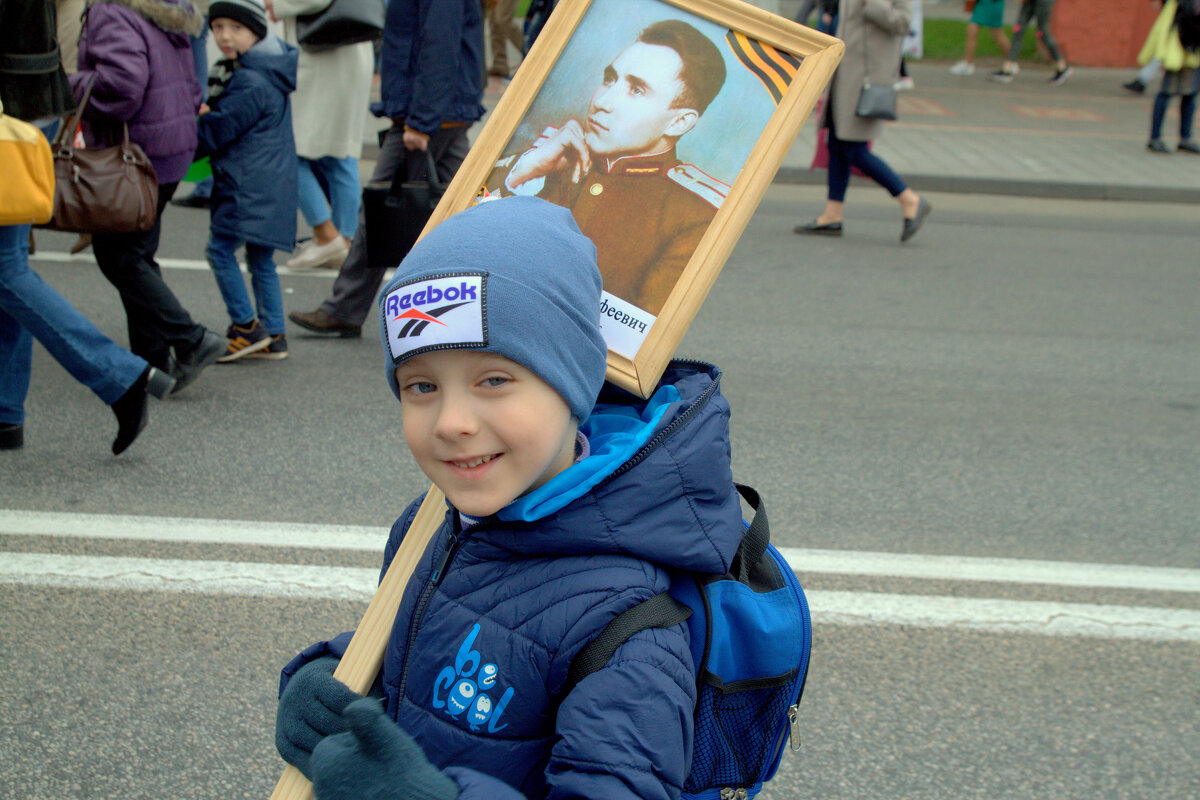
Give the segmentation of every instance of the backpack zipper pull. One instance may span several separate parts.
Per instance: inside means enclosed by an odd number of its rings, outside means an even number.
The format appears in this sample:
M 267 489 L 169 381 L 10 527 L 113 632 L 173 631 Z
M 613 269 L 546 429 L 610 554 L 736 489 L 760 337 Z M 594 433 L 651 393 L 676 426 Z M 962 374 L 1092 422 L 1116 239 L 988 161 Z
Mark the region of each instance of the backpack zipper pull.
M 801 748 L 801 741 L 798 720 L 798 703 L 791 706 L 787 709 L 787 713 L 789 721 L 789 732 L 788 736 L 789 740 L 790 748 L 793 752 L 798 752 Z

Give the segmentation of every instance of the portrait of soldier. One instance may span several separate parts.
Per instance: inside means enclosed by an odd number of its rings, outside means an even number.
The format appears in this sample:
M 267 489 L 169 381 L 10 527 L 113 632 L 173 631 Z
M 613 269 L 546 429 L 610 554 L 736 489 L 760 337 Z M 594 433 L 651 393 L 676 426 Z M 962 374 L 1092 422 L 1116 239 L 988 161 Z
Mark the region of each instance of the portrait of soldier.
M 596 245 L 605 291 L 657 315 L 725 197 L 729 186 L 676 156 L 676 143 L 693 128 L 726 80 L 725 60 L 715 43 L 691 25 L 681 20 L 663 20 L 649 25 L 605 67 L 582 115 L 545 130 L 529 149 L 503 157 L 487 179 L 489 193 L 535 195 L 571 209 L 579 227 Z

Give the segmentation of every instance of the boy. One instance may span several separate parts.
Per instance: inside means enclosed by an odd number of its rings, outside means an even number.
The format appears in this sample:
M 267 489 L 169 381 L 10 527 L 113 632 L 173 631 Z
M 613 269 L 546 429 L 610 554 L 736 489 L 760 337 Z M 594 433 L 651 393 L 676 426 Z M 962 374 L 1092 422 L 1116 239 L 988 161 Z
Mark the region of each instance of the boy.
M 741 539 L 741 514 L 730 471 L 727 404 L 718 391 L 719 370 L 697 362 L 673 362 L 650 401 L 605 384 L 606 348 L 599 331 L 600 280 L 593 244 L 581 234 L 568 210 L 540 199 L 515 197 L 482 203 L 441 223 L 411 251 L 379 298 L 386 376 L 400 402 L 405 441 L 422 469 L 447 494 L 447 513 L 406 588 L 376 688 L 385 704 L 361 699 L 331 677 L 350 635 L 312 646 L 285 668 L 275 741 L 283 757 L 313 779 L 318 800 L 357 797 L 472 798 L 678 798 L 690 764 L 696 681 L 685 626 L 643 631 L 625 642 L 602 668 L 570 686 L 567 676 L 573 657 L 619 613 L 668 588 L 670 569 L 724 574 Z M 385 571 L 419 507 L 415 501 L 394 525 L 385 553 Z
M 211 231 L 206 253 L 231 319 L 226 352 L 217 361 L 229 362 L 246 357 L 279 360 L 288 356 L 281 290 L 273 259 L 275 248 L 289 252 L 295 247 L 297 205 L 297 171 L 289 95 L 296 87 L 298 50 L 267 33 L 265 10 L 260 0 L 218 0 L 210 5 L 209 18 L 214 39 L 223 56 L 210 73 L 208 98 L 198 122 L 199 146 L 197 157 L 210 155 L 215 179 L 211 201 Z M 234 252 L 244 243 L 256 303 L 252 305 Z

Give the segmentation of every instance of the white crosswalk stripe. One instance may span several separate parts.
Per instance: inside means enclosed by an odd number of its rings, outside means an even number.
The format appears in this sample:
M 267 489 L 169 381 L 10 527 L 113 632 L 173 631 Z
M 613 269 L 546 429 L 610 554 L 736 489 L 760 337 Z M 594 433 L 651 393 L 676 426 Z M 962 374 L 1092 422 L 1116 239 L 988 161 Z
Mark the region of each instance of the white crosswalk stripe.
M 888 593 L 815 590 L 807 592 L 816 624 L 876 624 L 1050 635 L 1193 642 L 1200 641 L 1200 611 L 1171 608 Z M 0 584 L 96 589 L 319 598 L 368 602 L 374 591 L 379 572 L 372 568 L 294 565 L 249 561 L 193 560 L 18 552 L 0 554 Z M 1200 570 L 1155 567 L 782 548 L 784 554 L 800 575 L 831 574 L 937 580 L 975 581 L 1187 593 L 1200 591 Z M 268 522 L 0 510 L 0 536 L 28 536 L 250 545 L 285 548 L 323 548 L 352 551 L 382 551 L 387 528 Z

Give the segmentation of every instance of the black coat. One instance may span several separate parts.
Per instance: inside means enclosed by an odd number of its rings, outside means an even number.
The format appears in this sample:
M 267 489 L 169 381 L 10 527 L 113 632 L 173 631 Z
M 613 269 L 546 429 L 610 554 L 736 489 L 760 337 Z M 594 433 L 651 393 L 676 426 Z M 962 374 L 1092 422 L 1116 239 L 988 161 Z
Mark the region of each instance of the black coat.
M 53 0 L 4 0 L 0 5 L 0 99 L 7 114 L 26 121 L 65 114 L 76 106 L 76 101 L 62 66 L 56 40 L 56 15 Z

